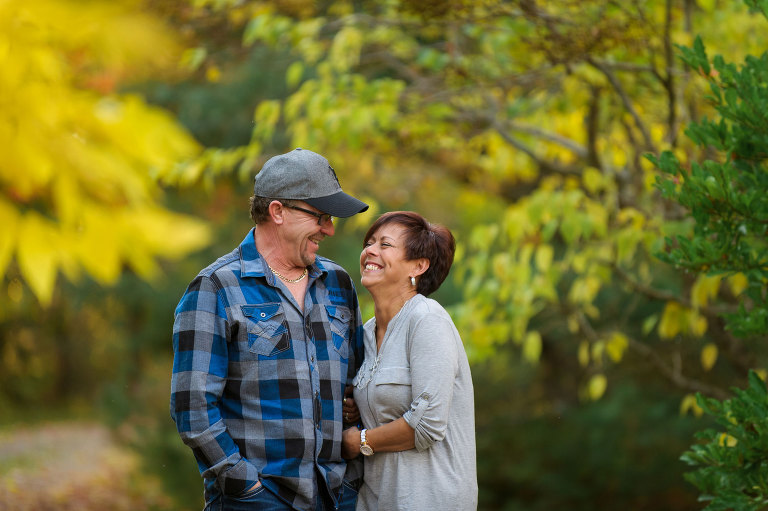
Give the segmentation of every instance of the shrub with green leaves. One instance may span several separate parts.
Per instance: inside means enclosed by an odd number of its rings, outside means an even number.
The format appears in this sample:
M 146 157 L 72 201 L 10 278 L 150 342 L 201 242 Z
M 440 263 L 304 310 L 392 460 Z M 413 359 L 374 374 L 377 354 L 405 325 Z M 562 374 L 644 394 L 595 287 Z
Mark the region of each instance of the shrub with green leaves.
M 648 157 L 663 173 L 657 183 L 664 196 L 677 202 L 689 212 L 695 223 L 691 235 L 666 239 L 666 250 L 658 257 L 693 274 L 722 275 L 741 275 L 745 284 L 742 292 L 732 299 L 737 306 L 724 314 L 728 328 L 736 338 L 764 339 L 768 331 L 768 174 L 766 166 L 768 155 L 768 51 L 757 57 L 749 54 L 740 67 L 717 55 L 711 61 L 699 36 L 691 48 L 679 47 L 684 63 L 708 81 L 711 94 L 707 97 L 716 112 L 716 119 L 704 118 L 688 125 L 686 135 L 699 146 L 706 157 L 702 162 L 681 163 L 671 151 Z M 734 389 L 734 398 L 722 401 L 698 395 L 697 402 L 704 411 L 715 418 L 723 430 L 707 429 L 695 435 L 699 441 L 680 458 L 695 469 L 684 476 L 701 492 L 700 500 L 707 503 L 707 511 L 752 511 L 768 509 L 768 394 L 765 383 L 756 372 L 750 371 L 746 390 Z M 768 0 L 744 0 L 750 8 L 768 17 Z
M 697 38 L 693 48 L 681 47 L 682 59 L 689 67 L 707 79 L 712 94 L 706 98 L 711 102 L 719 118 L 712 120 L 705 118 L 688 126 L 685 134 L 710 156 L 702 162 L 681 163 L 671 151 L 664 152 L 659 157 L 648 156 L 664 174 L 657 183 L 663 195 L 678 202 L 688 210 L 695 221 L 693 236 L 667 238 L 667 250 L 659 256 L 673 265 L 691 272 L 712 275 L 744 275 L 747 287 L 734 299 L 738 306 L 725 315 L 730 330 L 738 337 L 764 335 L 768 330 L 768 174 L 766 164 L 768 153 L 768 51 L 759 57 L 749 55 L 740 67 L 717 56 L 710 61 L 701 38 Z M 768 17 L 768 0 L 745 0 L 748 5 Z
M 720 431 L 709 429 L 699 432 L 696 436 L 701 442 L 682 455 L 681 459 L 697 469 L 686 474 L 685 478 L 702 492 L 699 500 L 708 502 L 707 511 L 754 511 L 768 509 L 768 393 L 765 382 L 753 370 L 749 374 L 749 386 L 745 389 L 733 389 L 735 397 L 722 401 L 698 395 L 697 400 L 700 407 L 724 428 Z

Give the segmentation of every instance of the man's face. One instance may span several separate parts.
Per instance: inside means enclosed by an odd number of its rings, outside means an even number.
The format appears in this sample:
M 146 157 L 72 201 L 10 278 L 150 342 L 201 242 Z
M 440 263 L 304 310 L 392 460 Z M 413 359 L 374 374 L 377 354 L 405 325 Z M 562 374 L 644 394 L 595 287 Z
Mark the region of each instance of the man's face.
M 320 226 L 318 217 L 314 216 L 310 213 L 284 206 L 285 224 L 285 244 L 284 248 L 286 255 L 296 267 L 304 267 L 314 263 L 322 240 L 328 236 L 332 236 L 335 232 L 333 220 L 324 217 Z M 296 206 L 318 214 L 324 213 L 303 202 L 296 202 Z

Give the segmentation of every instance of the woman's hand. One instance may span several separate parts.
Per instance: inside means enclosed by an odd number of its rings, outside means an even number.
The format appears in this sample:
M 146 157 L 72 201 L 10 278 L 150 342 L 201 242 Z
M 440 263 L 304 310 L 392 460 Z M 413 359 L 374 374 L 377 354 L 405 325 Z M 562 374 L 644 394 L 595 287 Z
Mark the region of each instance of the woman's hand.
M 360 430 L 354 428 L 349 428 L 343 431 L 342 436 L 342 457 L 347 460 L 352 459 L 360 455 Z
M 343 405 L 342 409 L 343 415 L 343 422 L 345 426 L 357 424 L 360 418 L 359 410 L 353 398 L 353 386 L 346 386 L 345 393 L 343 400 Z

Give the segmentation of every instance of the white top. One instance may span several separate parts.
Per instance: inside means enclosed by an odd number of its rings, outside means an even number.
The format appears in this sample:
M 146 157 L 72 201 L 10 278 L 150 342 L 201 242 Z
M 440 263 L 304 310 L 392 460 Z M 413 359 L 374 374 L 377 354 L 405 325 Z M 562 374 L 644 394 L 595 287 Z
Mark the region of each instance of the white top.
M 364 482 L 359 494 L 357 511 L 420 510 L 434 509 L 473 510 L 477 508 L 477 485 L 473 387 L 469 365 L 461 339 L 449 315 L 439 303 L 420 294 L 409 300 L 389 323 L 379 354 L 376 348 L 375 317 L 365 324 L 365 360 L 355 379 L 354 397 L 365 428 L 373 428 L 403 417 L 415 431 L 415 449 L 397 452 L 384 452 L 364 457 Z

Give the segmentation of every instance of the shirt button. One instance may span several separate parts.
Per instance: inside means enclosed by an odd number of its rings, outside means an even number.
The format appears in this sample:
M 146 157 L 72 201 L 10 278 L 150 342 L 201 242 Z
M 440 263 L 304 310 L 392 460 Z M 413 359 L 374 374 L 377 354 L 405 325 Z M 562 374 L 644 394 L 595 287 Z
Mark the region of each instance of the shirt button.
M 314 362 L 315 360 L 315 358 L 313 354 L 310 358 L 311 362 Z

